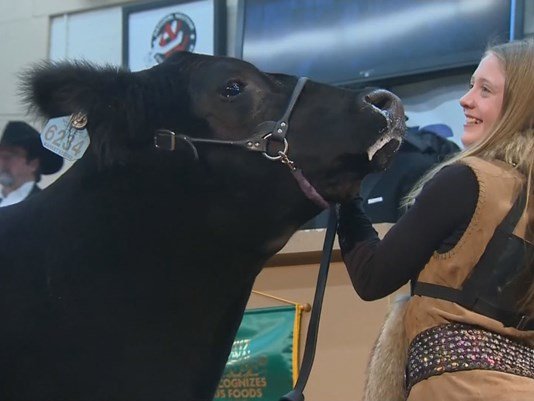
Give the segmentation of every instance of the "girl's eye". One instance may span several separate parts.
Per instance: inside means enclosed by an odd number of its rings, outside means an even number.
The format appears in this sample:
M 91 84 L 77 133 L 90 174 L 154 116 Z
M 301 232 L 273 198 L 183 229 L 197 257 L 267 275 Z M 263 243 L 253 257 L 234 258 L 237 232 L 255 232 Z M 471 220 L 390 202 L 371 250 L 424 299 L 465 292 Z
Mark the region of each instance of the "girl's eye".
M 230 80 L 232 81 L 229 81 L 221 88 L 220 93 L 222 97 L 229 98 L 234 97 L 240 94 L 244 88 L 244 84 L 241 82 L 234 80 Z

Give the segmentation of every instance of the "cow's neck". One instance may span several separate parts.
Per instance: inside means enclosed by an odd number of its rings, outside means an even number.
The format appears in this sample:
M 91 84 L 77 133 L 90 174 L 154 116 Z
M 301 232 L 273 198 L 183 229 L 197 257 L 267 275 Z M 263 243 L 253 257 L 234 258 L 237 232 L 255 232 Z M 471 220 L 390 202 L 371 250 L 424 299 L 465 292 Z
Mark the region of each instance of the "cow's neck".
M 164 394 L 179 394 L 185 399 L 207 399 L 213 394 L 244 310 L 255 277 L 268 257 L 282 246 L 303 219 L 301 200 L 294 196 L 290 174 L 284 169 L 272 168 L 262 182 L 248 186 L 247 191 L 240 190 L 242 183 L 219 173 L 205 174 L 204 170 L 176 170 L 176 164 L 169 163 L 169 169 L 147 170 L 149 166 L 137 165 L 99 170 L 94 161 L 89 158 L 77 163 L 50 191 L 46 191 L 48 214 L 59 230 L 70 230 L 74 225 L 81 228 L 69 244 L 56 244 L 51 240 L 47 247 L 47 255 L 52 260 L 59 257 L 77 261 L 75 271 L 68 277 L 50 275 L 64 299 L 89 297 L 95 304 L 93 313 L 111 327 L 98 334 L 106 344 L 101 357 L 111 359 L 121 350 L 127 353 L 125 371 L 135 366 L 138 360 L 156 361 L 152 367 L 156 369 L 162 364 L 167 366 L 167 373 L 150 372 L 150 361 L 144 374 L 147 382 L 153 380 L 164 384 L 153 399 L 163 399 Z M 287 189 L 274 191 L 273 185 L 287 185 Z M 127 332 L 136 335 L 129 340 L 123 340 Z M 140 384 L 134 391 L 145 391 Z M 88 368 L 88 375 L 97 375 Z M 136 343 L 144 344 L 141 350 Z M 131 394 L 132 400 L 139 394 Z

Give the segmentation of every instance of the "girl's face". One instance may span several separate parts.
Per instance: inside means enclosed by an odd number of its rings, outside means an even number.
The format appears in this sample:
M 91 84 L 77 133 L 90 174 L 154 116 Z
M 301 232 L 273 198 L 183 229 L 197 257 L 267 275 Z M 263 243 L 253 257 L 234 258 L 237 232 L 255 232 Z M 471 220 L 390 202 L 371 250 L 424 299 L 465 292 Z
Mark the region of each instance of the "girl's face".
M 460 100 L 466 119 L 464 126 L 464 132 L 461 139 L 465 147 L 469 147 L 485 138 L 489 133 L 494 125 L 500 117 L 503 101 L 505 82 L 505 77 L 503 68 L 498 58 L 493 54 L 489 53 L 481 61 L 473 75 L 470 84 L 470 89 Z

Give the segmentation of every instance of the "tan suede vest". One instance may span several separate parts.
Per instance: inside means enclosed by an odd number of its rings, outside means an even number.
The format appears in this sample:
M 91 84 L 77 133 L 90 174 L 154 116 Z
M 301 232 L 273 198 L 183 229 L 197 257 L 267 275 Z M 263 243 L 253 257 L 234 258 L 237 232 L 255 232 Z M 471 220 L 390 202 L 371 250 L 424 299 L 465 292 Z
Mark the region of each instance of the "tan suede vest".
M 482 255 L 496 228 L 509 211 L 525 178 L 510 166 L 502 162 L 490 162 L 474 157 L 469 157 L 461 161 L 475 172 L 479 185 L 479 196 L 475 211 L 469 224 L 463 235 L 455 247 L 447 253 L 441 254 L 435 252 L 418 277 L 418 281 L 436 284 L 459 289 Z M 514 328 L 504 327 L 502 323 L 474 312 L 448 301 L 416 295 L 409 302 L 404 321 L 408 341 L 411 342 L 418 333 L 435 326 L 452 322 L 474 324 L 495 332 L 526 341 L 534 347 L 534 331 L 521 331 Z M 522 216 L 515 229 L 514 234 L 532 243 L 534 238 L 527 238 L 526 228 L 528 222 L 534 220 L 534 202 L 530 201 L 526 212 Z M 462 188 L 450 188 L 452 192 Z

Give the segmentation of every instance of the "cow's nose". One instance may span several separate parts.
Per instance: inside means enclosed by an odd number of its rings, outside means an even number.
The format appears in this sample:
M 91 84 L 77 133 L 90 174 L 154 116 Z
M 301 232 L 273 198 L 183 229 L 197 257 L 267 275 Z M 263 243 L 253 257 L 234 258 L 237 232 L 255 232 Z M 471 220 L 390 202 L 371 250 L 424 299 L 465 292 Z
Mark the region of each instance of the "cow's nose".
M 376 89 L 364 96 L 364 101 L 378 108 L 379 109 L 387 112 L 387 114 L 393 117 L 399 117 L 404 115 L 404 109 L 401 100 L 394 94 L 386 90 L 382 89 Z

